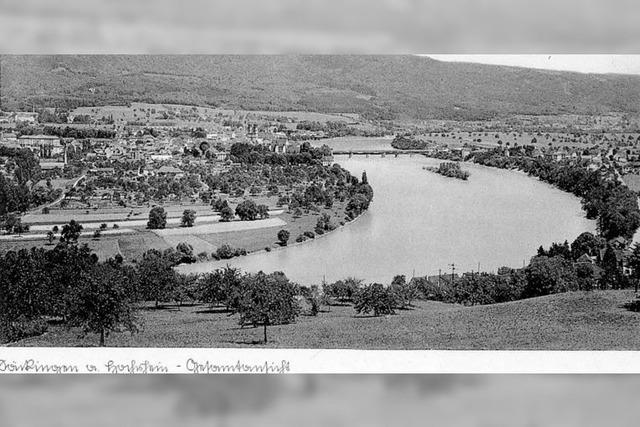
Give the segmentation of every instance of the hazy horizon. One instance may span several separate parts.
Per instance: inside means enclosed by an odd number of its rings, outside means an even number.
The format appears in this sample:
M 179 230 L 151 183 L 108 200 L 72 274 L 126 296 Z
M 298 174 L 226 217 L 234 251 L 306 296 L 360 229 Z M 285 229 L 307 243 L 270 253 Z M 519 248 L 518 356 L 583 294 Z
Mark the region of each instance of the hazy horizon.
M 558 55 L 538 54 L 508 54 L 504 55 L 492 54 L 470 54 L 466 55 L 456 54 L 426 54 L 420 56 L 426 56 L 440 61 L 451 62 L 461 62 L 511 66 L 545 70 L 564 71 L 584 73 L 607 74 L 619 74 L 640 75 L 640 55 L 580 54 L 562 54 Z

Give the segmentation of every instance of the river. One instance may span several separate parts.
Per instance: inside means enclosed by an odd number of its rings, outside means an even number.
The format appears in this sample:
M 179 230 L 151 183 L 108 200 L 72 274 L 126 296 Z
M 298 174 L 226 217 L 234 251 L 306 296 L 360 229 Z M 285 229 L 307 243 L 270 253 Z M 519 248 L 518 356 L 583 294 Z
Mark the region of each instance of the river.
M 503 170 L 465 163 L 462 168 L 471 172 L 468 182 L 449 178 L 424 170 L 422 166 L 437 166 L 441 160 L 406 155 L 397 157 L 337 156 L 335 160 L 357 177 L 365 170 L 375 195 L 369 210 L 355 221 L 319 239 L 268 253 L 262 252 L 222 262 L 208 262 L 179 267 L 181 272 L 204 272 L 229 264 L 245 271 L 284 271 L 289 278 L 302 284 L 318 284 L 324 279 L 332 281 L 351 276 L 387 284 L 395 274 L 416 275 L 450 273 L 454 263 L 456 272 L 476 270 L 494 271 L 501 266 L 520 267 L 532 257 L 540 245 L 548 246 L 554 241 L 574 240 L 582 231 L 595 231 L 595 222 L 585 218 L 578 198 L 519 172 Z

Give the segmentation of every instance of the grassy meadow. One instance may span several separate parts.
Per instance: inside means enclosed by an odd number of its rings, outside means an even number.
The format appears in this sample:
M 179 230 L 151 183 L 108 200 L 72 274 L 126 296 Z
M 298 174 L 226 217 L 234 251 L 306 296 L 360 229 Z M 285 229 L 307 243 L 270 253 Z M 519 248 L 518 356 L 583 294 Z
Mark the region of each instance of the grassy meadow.
M 395 315 L 379 317 L 357 316 L 351 305 L 336 305 L 323 308 L 317 317 L 301 315 L 294 324 L 268 327 L 269 341 L 266 345 L 262 343 L 262 328 L 239 327 L 237 315 L 231 316 L 220 308 L 211 308 L 206 305 L 168 306 L 158 309 L 149 306 L 139 310 L 143 328 L 138 334 L 116 333 L 108 337 L 107 345 L 141 347 L 214 347 L 293 348 L 392 349 L 486 350 L 640 350 L 640 313 L 629 312 L 623 305 L 635 297 L 632 290 L 564 293 L 501 304 L 468 307 L 427 301 L 417 301 L 412 309 L 397 311 Z M 94 335 L 82 336 L 81 331 L 53 325 L 46 334 L 12 344 L 16 346 L 97 346 L 98 338 Z

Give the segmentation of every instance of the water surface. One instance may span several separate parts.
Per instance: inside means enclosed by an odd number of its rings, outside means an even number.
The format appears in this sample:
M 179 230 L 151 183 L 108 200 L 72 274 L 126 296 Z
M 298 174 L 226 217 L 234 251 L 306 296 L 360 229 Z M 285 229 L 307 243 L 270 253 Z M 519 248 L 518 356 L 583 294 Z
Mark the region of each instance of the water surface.
M 288 277 L 302 284 L 320 283 L 324 279 L 331 281 L 350 276 L 387 284 L 395 274 L 420 275 L 451 272 L 451 264 L 455 264 L 456 272 L 475 270 L 494 271 L 501 266 L 521 267 L 533 255 L 541 244 L 547 246 L 554 241 L 572 240 L 583 231 L 595 231 L 595 222 L 585 218 L 578 198 L 521 173 L 464 163 L 463 167 L 472 174 L 467 182 L 449 178 L 424 170 L 422 166 L 435 166 L 441 161 L 417 155 L 396 157 L 337 156 L 336 161 L 358 177 L 365 169 L 376 194 L 369 210 L 354 222 L 314 241 L 270 252 L 261 252 L 226 261 L 202 263 L 181 267 L 181 271 L 204 272 L 229 264 L 245 271 L 284 271 Z

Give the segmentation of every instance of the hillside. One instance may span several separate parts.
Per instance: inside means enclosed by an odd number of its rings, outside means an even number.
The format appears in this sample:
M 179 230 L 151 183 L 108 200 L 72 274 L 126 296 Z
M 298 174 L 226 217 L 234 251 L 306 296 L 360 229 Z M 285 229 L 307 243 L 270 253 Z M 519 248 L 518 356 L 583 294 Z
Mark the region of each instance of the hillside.
M 379 317 L 355 317 L 352 306 L 333 306 L 330 310 L 319 313 L 318 317 L 300 316 L 294 324 L 269 327 L 269 347 L 286 348 L 402 349 L 491 350 L 640 350 L 640 313 L 630 312 L 622 306 L 633 299 L 633 290 L 615 291 L 571 292 L 499 304 L 469 307 L 426 301 L 417 301 L 415 309 L 398 311 L 396 315 Z M 194 307 L 171 307 L 159 310 L 141 310 L 145 330 L 131 337 L 128 333 L 113 333 L 109 339 L 110 346 L 159 347 L 241 347 L 264 348 L 263 344 L 256 345 L 251 343 L 261 339 L 261 328 L 239 328 L 237 318 L 217 309 L 209 310 L 207 306 L 198 305 Z M 79 331 L 60 325 L 51 327 L 45 335 L 25 340 L 13 345 L 26 346 L 91 346 L 98 342 L 93 334 L 79 339 Z
M 355 112 L 374 117 L 392 117 L 474 119 L 514 113 L 544 114 L 565 113 L 588 113 L 618 111 L 640 112 L 640 76 L 608 75 L 593 75 L 489 65 L 443 62 L 416 56 L 300 56 L 296 55 L 278 56 L 122 56 L 5 56 L 0 57 L 0 109 L 29 109 L 33 106 L 67 106 L 121 104 L 133 101 L 197 104 L 249 109 L 280 110 L 303 110 L 325 112 Z

